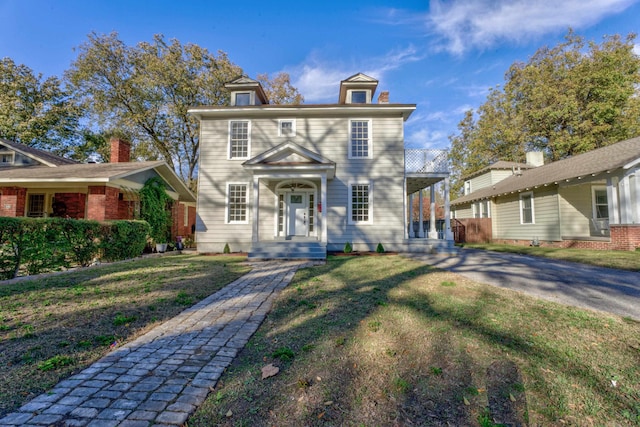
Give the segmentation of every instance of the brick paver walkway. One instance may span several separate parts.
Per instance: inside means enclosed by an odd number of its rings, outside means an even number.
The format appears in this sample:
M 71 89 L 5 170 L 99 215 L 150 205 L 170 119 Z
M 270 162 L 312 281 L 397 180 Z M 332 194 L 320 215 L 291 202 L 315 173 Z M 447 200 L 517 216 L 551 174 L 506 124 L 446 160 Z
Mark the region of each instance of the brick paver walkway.
M 254 263 L 253 270 L 234 282 L 134 341 L 115 350 L 79 373 L 57 384 L 52 390 L 37 397 L 0 420 L 0 426 L 84 426 L 97 427 L 180 426 L 204 400 L 223 372 L 264 320 L 278 292 L 289 284 L 297 269 L 312 264 L 307 262 L 274 262 Z

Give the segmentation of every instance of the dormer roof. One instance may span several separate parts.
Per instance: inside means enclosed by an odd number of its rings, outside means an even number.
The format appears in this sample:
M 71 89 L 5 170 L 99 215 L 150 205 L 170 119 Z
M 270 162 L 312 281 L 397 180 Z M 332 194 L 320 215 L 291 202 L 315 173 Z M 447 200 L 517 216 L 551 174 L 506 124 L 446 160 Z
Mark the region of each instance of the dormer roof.
M 342 81 L 340 85 L 339 104 L 343 104 L 347 103 L 347 94 L 348 90 L 365 90 L 370 91 L 369 99 L 372 99 L 378 84 L 378 80 L 366 75 L 362 73 L 357 73 Z
M 246 76 L 241 76 L 225 84 L 225 87 L 232 93 L 230 94 L 241 92 L 253 92 L 256 94 L 256 98 L 260 101 L 259 104 L 269 104 L 268 98 L 260 82 L 256 80 L 250 78 Z

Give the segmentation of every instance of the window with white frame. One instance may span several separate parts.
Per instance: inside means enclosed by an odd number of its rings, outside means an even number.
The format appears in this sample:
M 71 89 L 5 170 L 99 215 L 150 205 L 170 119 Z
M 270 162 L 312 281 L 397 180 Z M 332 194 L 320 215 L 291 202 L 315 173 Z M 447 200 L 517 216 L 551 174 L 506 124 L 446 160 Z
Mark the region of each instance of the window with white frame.
M 230 121 L 229 128 L 229 159 L 245 159 L 249 158 L 250 148 L 250 121 Z
M 250 105 L 251 94 L 248 92 L 244 93 L 236 93 L 235 96 L 235 105 L 238 106 L 246 106 Z
M 605 220 L 609 218 L 608 204 L 608 200 L 606 187 L 592 187 L 593 218 L 595 220 Z
M 278 126 L 278 135 L 284 137 L 294 137 L 296 134 L 296 121 L 293 119 L 280 119 Z
M 364 120 L 350 120 L 349 123 L 350 130 L 349 139 L 349 158 L 371 158 L 372 151 L 371 128 L 371 120 L 366 119 Z
M 484 218 L 489 218 L 490 216 L 490 204 L 489 200 L 485 200 L 480 203 L 481 209 L 481 217 Z
M 373 222 L 372 213 L 372 188 L 371 183 L 351 183 L 349 186 L 349 224 L 370 224 Z
M 465 181 L 464 184 L 464 195 L 470 194 L 471 192 L 471 181 Z
M 364 91 L 355 90 L 351 91 L 351 103 L 354 104 L 366 104 L 367 102 L 367 91 Z
M 520 224 L 535 224 L 534 198 L 532 192 L 528 192 L 526 193 L 520 193 Z
M 226 223 L 248 223 L 247 210 L 248 188 L 248 184 L 244 183 L 229 183 L 227 187 L 227 214 Z

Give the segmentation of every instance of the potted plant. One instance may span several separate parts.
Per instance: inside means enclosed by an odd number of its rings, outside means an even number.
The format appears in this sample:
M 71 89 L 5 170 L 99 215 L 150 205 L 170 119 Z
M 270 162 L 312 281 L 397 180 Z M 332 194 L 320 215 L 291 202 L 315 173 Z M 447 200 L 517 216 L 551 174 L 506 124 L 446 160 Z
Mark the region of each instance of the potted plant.
M 166 192 L 166 188 L 164 183 L 159 177 L 153 177 L 146 181 L 139 193 L 141 202 L 140 213 L 141 218 L 149 223 L 150 229 L 150 237 L 152 244 L 155 244 L 157 252 L 162 253 L 166 251 L 170 237 L 171 217 L 169 209 L 169 205 L 171 199 Z

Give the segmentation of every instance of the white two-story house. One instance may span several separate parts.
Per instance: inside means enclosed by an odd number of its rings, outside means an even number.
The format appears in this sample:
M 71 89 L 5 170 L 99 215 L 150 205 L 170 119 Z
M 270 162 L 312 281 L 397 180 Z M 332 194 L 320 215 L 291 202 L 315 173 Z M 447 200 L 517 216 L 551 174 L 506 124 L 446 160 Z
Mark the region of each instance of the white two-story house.
M 228 244 L 231 251 L 249 252 L 249 258 L 325 258 L 327 251 L 342 251 L 347 241 L 358 251 L 374 251 L 380 242 L 387 251 L 430 250 L 436 246 L 451 247 L 452 236 L 446 241 L 435 241 L 431 233 L 410 233 L 408 207 L 409 195 L 443 180 L 448 184 L 446 152 L 441 150 L 404 150 L 404 123 L 416 108 L 415 104 L 393 104 L 388 102 L 388 92 L 382 92 L 377 101 L 373 103 L 378 81 L 363 74 L 357 74 L 341 82 L 337 104 L 271 105 L 259 82 L 243 76 L 227 84 L 230 95 L 230 106 L 203 106 L 188 110 L 200 120 L 200 154 L 196 232 L 198 251 L 204 253 L 219 253 Z

